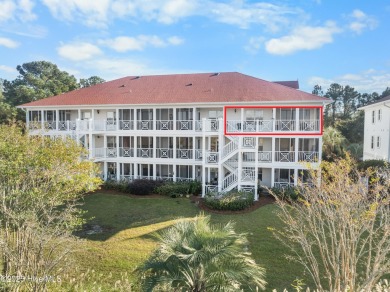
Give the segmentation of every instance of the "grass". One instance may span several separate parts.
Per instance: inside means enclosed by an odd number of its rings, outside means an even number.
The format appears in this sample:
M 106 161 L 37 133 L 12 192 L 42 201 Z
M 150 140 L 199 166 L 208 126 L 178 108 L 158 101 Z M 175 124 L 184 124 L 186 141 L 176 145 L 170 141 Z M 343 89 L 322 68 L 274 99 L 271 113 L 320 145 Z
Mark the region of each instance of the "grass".
M 76 263 L 82 271 L 93 269 L 104 277 L 111 273 L 113 281 L 120 278 L 121 273 L 127 272 L 131 281 L 136 282 L 136 277 L 132 272 L 137 266 L 143 262 L 157 245 L 156 241 L 153 236 L 154 233 L 175 223 L 177 218 L 192 218 L 202 211 L 188 199 L 180 198 L 175 199 L 163 197 L 148 198 L 142 197 L 136 198 L 120 195 L 96 193 L 85 197 L 82 209 L 86 211 L 85 218 L 89 219 L 89 223 L 101 225 L 104 229 L 105 233 L 86 236 L 76 254 Z M 254 258 L 258 264 L 266 268 L 267 272 L 268 291 L 275 289 L 281 291 L 285 288 L 291 289 L 290 284 L 297 278 L 304 278 L 302 266 L 288 261 L 283 256 L 289 252 L 287 248 L 273 237 L 268 227 L 278 228 L 282 225 L 276 218 L 274 212 L 278 208 L 274 205 L 267 205 L 252 212 L 243 214 L 211 214 L 212 223 L 223 224 L 229 221 L 236 222 L 235 231 L 247 233 L 250 244 L 250 249 Z M 114 283 L 107 283 L 107 289 Z

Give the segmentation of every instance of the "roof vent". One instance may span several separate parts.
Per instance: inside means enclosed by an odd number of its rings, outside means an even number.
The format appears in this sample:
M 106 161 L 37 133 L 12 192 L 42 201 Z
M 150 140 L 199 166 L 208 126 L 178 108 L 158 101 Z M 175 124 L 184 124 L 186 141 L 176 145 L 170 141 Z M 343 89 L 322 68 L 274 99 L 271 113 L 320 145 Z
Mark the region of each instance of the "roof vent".
M 123 84 L 118 87 L 123 87 L 127 86 Z
M 185 85 L 187 86 L 192 86 L 193 84 L 192 83 L 188 83 L 188 84 Z
M 214 73 L 209 77 L 218 76 L 220 75 L 219 71 L 218 73 Z
M 134 77 L 130 80 L 134 80 L 142 78 L 140 77 L 142 76 L 137 76 L 135 77 Z

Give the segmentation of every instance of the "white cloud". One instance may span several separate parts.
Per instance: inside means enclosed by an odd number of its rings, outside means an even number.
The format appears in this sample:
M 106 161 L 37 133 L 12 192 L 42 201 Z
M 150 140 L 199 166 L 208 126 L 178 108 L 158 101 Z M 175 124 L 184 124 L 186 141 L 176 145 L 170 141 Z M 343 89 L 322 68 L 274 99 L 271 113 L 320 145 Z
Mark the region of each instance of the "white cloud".
M 209 1 L 207 4 L 205 13 L 211 18 L 215 19 L 220 22 L 229 24 L 236 25 L 242 28 L 247 28 L 252 24 L 260 24 L 265 26 L 269 31 L 278 31 L 281 26 L 286 26 L 291 21 L 288 17 L 295 15 L 303 15 L 303 12 L 299 9 L 267 3 L 247 3 L 244 1 L 235 1 L 228 4 Z
M 30 0 L 5 0 L 0 2 L 0 22 L 3 22 L 11 20 L 15 20 L 17 19 L 23 22 L 31 21 L 36 19 L 36 15 L 32 11 L 34 6 L 34 2 Z
M 264 37 L 251 37 L 249 40 L 248 44 L 244 47 L 245 50 L 252 54 L 256 54 L 263 45 L 265 40 Z
M 7 73 L 13 73 L 15 74 L 17 72 L 16 69 L 5 65 L 0 65 L 0 71 L 3 71 Z
M 4 46 L 8 48 L 17 48 L 19 45 L 19 43 L 8 38 L 0 37 L 0 46 Z
M 118 52 L 136 51 L 140 51 L 144 50 L 147 46 L 156 47 L 165 47 L 169 45 L 180 45 L 183 41 L 182 39 L 176 36 L 172 36 L 166 40 L 154 35 L 140 35 L 135 37 L 122 36 L 111 39 L 100 40 L 99 44 L 105 45 Z
M 372 30 L 376 28 L 378 23 L 376 19 L 374 17 L 367 15 L 362 11 L 358 9 L 356 9 L 348 16 L 351 20 L 348 26 L 350 30 L 360 35 L 363 31 L 368 30 Z
M 92 44 L 81 42 L 82 43 L 77 43 L 65 44 L 57 48 L 57 51 L 60 56 L 67 59 L 74 61 L 78 61 L 87 60 L 92 58 L 98 55 L 102 54 L 101 50 L 96 46 Z
M 8 0 L 0 2 L 0 21 L 6 21 L 13 18 L 14 12 L 15 12 L 17 7 L 14 1 L 9 0 L 7 1 Z
M 248 0 L 241 0 L 224 3 L 214 0 L 135 0 L 131 1 L 125 0 L 103 0 L 99 1 L 93 0 L 42 0 L 54 17 L 64 20 L 81 22 L 86 25 L 99 27 L 106 26 L 110 20 L 121 18 L 130 21 L 137 21 L 142 20 L 151 21 L 155 21 L 166 24 L 172 24 L 186 17 L 199 16 L 205 17 L 220 22 L 238 26 L 242 28 L 247 28 L 252 24 L 259 24 L 265 26 L 268 30 L 273 31 L 279 30 L 281 26 L 285 26 L 292 22 L 291 16 L 297 18 L 306 17 L 304 12 L 300 9 L 293 7 L 268 3 L 252 3 Z
M 376 92 L 380 94 L 388 87 L 390 87 L 390 72 L 382 71 L 378 71 L 373 69 L 369 69 L 362 72 L 354 73 L 349 73 L 339 76 L 332 78 L 326 78 L 315 76 L 310 78 L 308 82 L 311 86 L 318 84 L 325 88 L 329 88 L 330 84 L 337 83 L 343 85 L 348 85 L 355 88 L 358 92 L 365 93 L 369 93 Z
M 182 45 L 180 44 L 184 43 L 184 39 L 181 38 L 177 36 L 174 36 L 170 37 L 166 40 L 170 43 L 168 44 L 175 45 Z
M 280 55 L 285 55 L 294 53 L 301 50 L 310 50 L 317 49 L 321 47 L 326 44 L 333 42 L 333 35 L 342 31 L 340 30 L 334 22 L 327 22 L 325 26 L 319 26 L 315 27 L 309 26 L 303 26 L 295 28 L 290 35 L 284 36 L 280 38 L 275 38 L 267 41 L 265 44 L 266 51 L 271 54 Z
M 88 26 L 97 27 L 102 27 L 106 26 L 108 18 L 108 14 L 110 6 L 111 0 L 65 0 L 43 0 L 43 2 L 49 9 L 52 15 L 57 18 L 62 20 L 71 21 L 80 21 L 84 24 Z

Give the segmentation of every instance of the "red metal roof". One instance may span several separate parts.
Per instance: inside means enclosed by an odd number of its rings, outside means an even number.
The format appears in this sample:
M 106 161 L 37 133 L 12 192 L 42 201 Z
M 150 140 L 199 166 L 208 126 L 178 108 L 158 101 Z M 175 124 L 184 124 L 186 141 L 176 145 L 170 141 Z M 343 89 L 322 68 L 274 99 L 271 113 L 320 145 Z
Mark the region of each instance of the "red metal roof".
M 243 102 L 267 102 L 300 101 L 317 102 L 328 101 L 328 99 L 314 95 L 282 85 L 235 72 L 227 72 L 225 73 L 211 73 L 141 76 L 131 76 L 118 79 L 93 86 L 72 91 L 21 105 L 20 107 L 27 107 L 99 105 L 167 104 L 178 103 L 220 103 Z
M 276 83 L 286 86 L 296 89 L 299 89 L 299 82 L 297 81 L 274 81 L 274 83 Z

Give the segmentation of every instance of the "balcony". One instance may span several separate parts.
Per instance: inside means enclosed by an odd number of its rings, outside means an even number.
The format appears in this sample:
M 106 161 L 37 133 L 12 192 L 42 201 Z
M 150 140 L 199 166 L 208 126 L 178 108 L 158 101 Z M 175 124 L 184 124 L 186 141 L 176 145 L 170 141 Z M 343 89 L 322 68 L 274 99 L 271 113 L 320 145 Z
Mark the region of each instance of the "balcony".
M 156 158 L 173 158 L 173 149 L 165 148 L 157 148 L 156 151 Z
M 193 121 L 191 120 L 180 120 L 176 122 L 176 130 L 185 130 L 183 131 L 189 130 L 193 130 Z
M 133 130 L 134 128 L 134 121 L 130 120 L 120 120 L 119 123 L 119 129 L 122 130 Z
M 156 121 L 156 130 L 173 130 L 173 121 L 171 120 L 160 120 Z
M 275 151 L 275 161 L 278 162 L 295 162 L 295 152 L 293 151 Z
M 177 149 L 176 152 L 176 158 L 179 159 L 192 159 L 193 157 L 193 150 L 191 149 Z
M 141 148 L 137 149 L 137 157 L 142 158 L 153 158 L 153 148 Z

